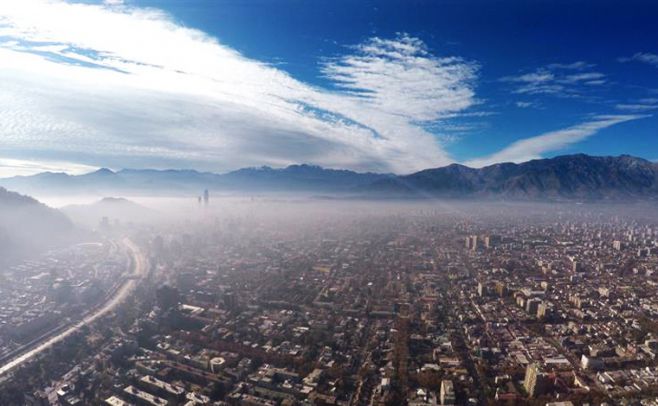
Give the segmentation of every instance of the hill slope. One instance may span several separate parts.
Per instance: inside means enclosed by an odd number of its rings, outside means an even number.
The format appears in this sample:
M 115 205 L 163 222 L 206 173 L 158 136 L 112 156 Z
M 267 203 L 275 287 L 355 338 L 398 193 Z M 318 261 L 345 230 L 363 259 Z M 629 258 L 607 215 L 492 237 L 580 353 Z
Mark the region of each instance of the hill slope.
M 72 205 L 66 206 L 61 209 L 66 214 L 77 224 L 92 228 L 98 227 L 104 216 L 112 225 L 116 221 L 123 223 L 136 223 L 141 224 L 155 221 L 160 218 L 159 213 L 129 200 L 123 198 L 107 197 L 90 204 Z
M 0 187 L 0 260 L 12 260 L 27 254 L 40 251 L 48 247 L 53 246 L 70 238 L 74 230 L 72 223 L 64 214 L 43 204 L 32 198 L 12 192 Z

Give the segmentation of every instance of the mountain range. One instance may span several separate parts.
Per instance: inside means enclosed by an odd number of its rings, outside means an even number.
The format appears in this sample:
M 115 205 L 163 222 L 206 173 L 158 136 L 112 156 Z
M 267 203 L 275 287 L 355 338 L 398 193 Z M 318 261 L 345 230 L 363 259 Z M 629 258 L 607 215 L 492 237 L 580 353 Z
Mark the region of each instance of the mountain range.
M 376 181 L 368 187 L 369 191 L 378 194 L 404 196 L 410 195 L 448 197 L 494 197 L 510 199 L 621 199 L 654 198 L 658 197 L 658 164 L 644 159 L 625 155 L 614 157 L 603 157 L 578 154 L 545 159 L 538 159 L 518 164 L 512 163 L 501 163 L 477 169 L 457 164 L 439 168 L 425 170 L 408 175 Z
M 71 193 L 75 194 L 118 195 L 187 195 L 193 193 L 199 195 L 206 189 L 213 191 L 234 191 L 255 193 L 284 191 L 289 192 L 344 193 L 394 175 L 367 173 L 359 173 L 347 170 L 326 169 L 318 166 L 302 164 L 279 169 L 269 167 L 245 168 L 224 174 L 182 170 L 123 169 L 116 172 L 106 168 L 82 175 L 70 175 L 63 173 L 45 172 L 29 176 L 19 176 L 0 179 L 0 185 L 24 193 L 37 195 Z
M 383 197 L 406 198 L 438 197 L 453 198 L 552 199 L 653 199 L 658 197 L 658 164 L 644 159 L 625 155 L 613 157 L 593 156 L 578 154 L 545 159 L 537 159 L 522 163 L 502 163 L 480 168 L 472 168 L 457 164 L 425 170 L 407 175 L 360 173 L 347 170 L 327 169 L 311 165 L 293 165 L 280 169 L 266 167 L 242 169 L 224 174 L 186 170 L 148 170 L 127 169 L 116 171 L 102 169 L 83 175 L 45 172 L 35 175 L 0 179 L 0 185 L 24 193 L 41 195 L 49 194 L 146 195 L 200 195 L 205 188 L 215 192 L 245 192 L 249 193 L 294 192 L 379 198 Z

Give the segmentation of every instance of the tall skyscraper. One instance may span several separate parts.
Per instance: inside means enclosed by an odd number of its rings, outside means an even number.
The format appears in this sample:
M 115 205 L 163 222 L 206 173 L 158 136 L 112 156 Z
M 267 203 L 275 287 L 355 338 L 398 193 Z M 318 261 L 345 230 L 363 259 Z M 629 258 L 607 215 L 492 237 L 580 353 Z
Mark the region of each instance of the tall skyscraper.
M 482 282 L 478 282 L 477 289 L 478 295 L 481 297 L 485 296 L 487 293 L 487 288 Z
M 498 296 L 501 297 L 501 298 L 506 296 L 507 294 L 507 287 L 505 283 L 501 281 L 496 281 L 495 284 L 495 290 Z
M 452 380 L 442 380 L 440 390 L 440 401 L 442 405 L 451 405 L 455 404 L 455 394 Z
M 533 363 L 528 365 L 525 376 L 524 383 L 524 387 L 530 397 L 534 397 L 538 396 L 542 394 L 546 391 L 547 382 L 547 378 L 546 374 L 541 371 L 538 365 Z

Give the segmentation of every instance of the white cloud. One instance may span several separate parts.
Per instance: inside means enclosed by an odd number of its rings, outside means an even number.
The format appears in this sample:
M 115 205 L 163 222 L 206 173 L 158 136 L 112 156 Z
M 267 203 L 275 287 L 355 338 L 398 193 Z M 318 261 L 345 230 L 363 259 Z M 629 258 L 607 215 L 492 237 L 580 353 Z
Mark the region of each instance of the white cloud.
M 658 105 L 644 104 L 619 104 L 615 105 L 616 109 L 624 111 L 647 111 L 651 110 L 658 109 Z
M 592 68 L 596 65 L 581 61 L 576 61 L 576 62 L 565 64 L 561 63 L 557 63 L 549 64 L 547 67 L 550 69 L 561 69 L 578 70 L 582 70 Z
M 625 62 L 636 61 L 652 65 L 658 67 L 658 55 L 653 53 L 645 52 L 639 52 L 629 57 L 625 57 L 619 58 L 619 62 Z
M 587 72 L 583 73 L 568 75 L 562 79 L 566 83 L 577 83 L 583 81 L 587 83 L 591 83 L 593 81 L 597 80 L 601 80 L 606 76 L 599 72 Z
M 6 158 L 0 158 L 0 165 L 2 177 L 23 176 L 44 172 L 62 172 L 72 174 L 81 174 L 90 172 L 97 169 L 96 167 L 68 162 L 52 161 L 40 161 L 36 162 L 31 160 Z
M 616 104 L 615 107 L 616 109 L 624 111 L 639 112 L 643 112 L 658 109 L 658 98 L 646 97 L 635 100 L 628 103 L 624 103 Z
M 522 101 L 519 101 L 515 102 L 515 105 L 520 108 L 525 108 L 536 107 L 537 105 L 537 104 L 533 102 Z
M 475 65 L 457 58 L 442 58 L 432 55 L 419 39 L 403 35 L 393 39 L 374 38 L 350 49 L 350 54 L 324 62 L 322 72 L 336 83 L 338 90 L 322 89 L 297 80 L 278 68 L 246 57 L 204 33 L 176 23 L 163 11 L 126 6 L 81 4 L 58 1 L 21 0 L 0 2 L 0 67 L 0 129 L 6 154 L 26 152 L 39 159 L 61 159 L 95 166 L 132 167 L 189 167 L 220 171 L 248 165 L 285 165 L 304 161 L 331 167 L 406 172 L 452 162 L 435 137 L 424 125 L 460 114 L 477 103 L 473 90 L 476 73 Z
M 474 104 L 474 93 L 472 84 L 476 76 L 476 66 L 459 58 L 437 58 L 430 55 L 421 40 L 404 35 L 392 40 L 374 38 L 361 45 L 354 47 L 355 53 L 331 60 L 324 64 L 323 73 L 330 79 L 337 83 L 339 87 L 348 91 L 358 100 L 389 114 L 402 116 L 409 120 L 434 121 L 452 113 L 461 111 Z
M 501 150 L 489 156 L 470 160 L 464 164 L 473 167 L 481 167 L 501 162 L 514 162 L 518 163 L 534 159 L 541 158 L 545 153 L 557 151 L 584 140 L 594 135 L 601 130 L 617 124 L 646 117 L 648 117 L 643 115 L 605 115 L 601 116 L 597 116 L 590 120 L 567 128 L 520 140 L 513 143 Z
M 531 72 L 526 73 L 513 76 L 507 76 L 500 79 L 500 81 L 515 84 L 513 92 L 517 94 L 538 95 L 551 95 L 559 97 L 581 97 L 587 90 L 583 85 L 592 86 L 602 85 L 608 82 L 604 73 L 589 70 L 596 66 L 580 61 L 569 64 L 550 64 L 546 66 L 538 68 Z

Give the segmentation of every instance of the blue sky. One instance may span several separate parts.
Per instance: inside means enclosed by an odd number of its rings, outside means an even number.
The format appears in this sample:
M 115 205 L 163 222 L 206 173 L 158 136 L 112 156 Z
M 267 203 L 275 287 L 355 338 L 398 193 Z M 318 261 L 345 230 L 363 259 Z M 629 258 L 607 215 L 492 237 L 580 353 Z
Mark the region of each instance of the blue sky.
M 647 1 L 280 1 L 265 0 L 52 2 L 26 0 L 0 4 L 0 130 L 6 140 L 0 152 L 0 176 L 49 170 L 81 172 L 99 167 L 191 168 L 221 172 L 246 166 L 281 166 L 303 162 L 332 167 L 404 173 L 455 162 L 476 166 L 580 152 L 601 155 L 629 154 L 658 160 L 658 53 L 657 2 Z

